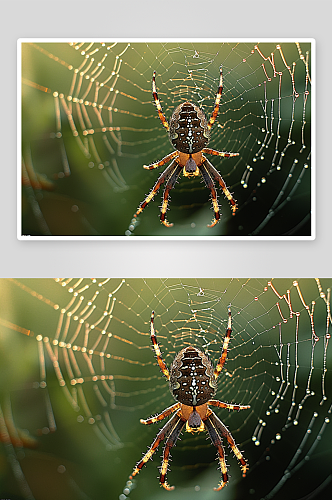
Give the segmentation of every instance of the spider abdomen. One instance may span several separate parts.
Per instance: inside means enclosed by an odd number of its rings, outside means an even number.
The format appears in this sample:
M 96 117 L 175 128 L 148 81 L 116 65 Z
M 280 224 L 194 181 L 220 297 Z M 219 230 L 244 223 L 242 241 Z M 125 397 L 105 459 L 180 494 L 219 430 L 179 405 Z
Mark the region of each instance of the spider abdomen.
M 171 117 L 169 125 L 169 136 L 172 144 L 176 150 L 188 154 L 192 154 L 200 151 L 206 147 L 210 138 L 210 133 L 204 112 L 197 106 L 189 102 L 184 102 L 175 109 Z
M 215 378 L 213 365 L 207 355 L 195 347 L 190 346 L 181 350 L 176 356 L 171 366 L 170 373 L 170 389 L 175 399 L 181 403 L 188 406 L 198 406 L 204 404 L 214 396 L 217 390 L 217 383 Z

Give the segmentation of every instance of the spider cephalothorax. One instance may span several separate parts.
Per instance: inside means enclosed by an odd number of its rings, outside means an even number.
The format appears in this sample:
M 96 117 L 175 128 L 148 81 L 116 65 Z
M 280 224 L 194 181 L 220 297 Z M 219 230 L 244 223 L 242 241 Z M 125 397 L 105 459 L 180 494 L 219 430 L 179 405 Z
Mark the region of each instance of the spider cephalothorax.
M 228 345 L 231 333 L 231 312 L 229 308 L 228 313 L 228 324 L 221 355 L 215 369 L 207 354 L 192 346 L 185 347 L 176 355 L 169 371 L 162 357 L 160 349 L 156 339 L 154 328 L 154 315 L 152 311 L 151 324 L 151 340 L 157 357 L 157 361 L 164 375 L 169 382 L 170 391 L 177 402 L 159 414 L 146 420 L 141 419 L 141 423 L 148 425 L 159 421 L 176 412 L 159 432 L 148 451 L 137 464 L 130 478 L 132 479 L 152 456 L 162 441 L 166 439 L 163 455 L 163 460 L 160 472 L 160 483 L 167 490 L 174 489 L 166 481 L 166 475 L 171 448 L 174 446 L 184 426 L 188 432 L 200 432 L 206 429 L 212 442 L 217 449 L 222 476 L 221 482 L 215 490 L 219 491 L 228 483 L 228 477 L 222 438 L 226 439 L 241 465 L 243 477 L 248 469 L 247 463 L 229 431 L 209 407 L 210 405 L 231 410 L 243 410 L 251 407 L 225 403 L 213 398 L 217 391 L 217 379 L 226 361 Z
M 153 188 L 137 210 L 135 217 L 140 214 L 147 205 L 153 198 L 163 184 L 165 184 L 160 220 L 167 228 L 173 225 L 166 220 L 166 214 L 169 198 L 169 192 L 174 186 L 181 172 L 187 177 L 202 175 L 205 184 L 210 190 L 214 214 L 214 218 L 208 228 L 216 225 L 220 218 L 215 182 L 219 184 L 224 194 L 230 202 L 233 216 L 237 208 L 236 202 L 227 187 L 220 174 L 202 153 L 223 157 L 229 157 L 238 156 L 238 153 L 229 153 L 222 151 L 217 151 L 206 147 L 210 138 L 210 131 L 218 114 L 223 87 L 222 69 L 220 67 L 220 81 L 213 112 L 208 121 L 202 109 L 190 102 L 181 103 L 174 111 L 169 124 L 163 113 L 157 92 L 154 71 L 152 83 L 153 96 L 160 120 L 168 132 L 170 141 L 176 150 L 157 162 L 143 167 L 147 169 L 154 169 L 164 165 L 173 160 L 159 177 Z

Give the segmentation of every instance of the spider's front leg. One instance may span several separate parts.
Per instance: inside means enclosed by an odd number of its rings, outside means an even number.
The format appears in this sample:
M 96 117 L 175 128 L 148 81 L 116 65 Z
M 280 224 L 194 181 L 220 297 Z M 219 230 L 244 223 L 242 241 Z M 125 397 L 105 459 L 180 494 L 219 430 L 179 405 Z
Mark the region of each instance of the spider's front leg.
M 223 88 L 223 78 L 222 67 L 220 67 L 220 78 L 218 90 L 216 96 L 215 102 L 214 109 L 210 118 L 207 125 L 208 129 L 211 129 L 217 117 L 219 110 L 220 102 L 222 94 Z
M 225 363 L 227 356 L 228 347 L 230 340 L 232 329 L 232 321 L 231 310 L 229 306 L 228 311 L 228 319 L 226 332 L 223 345 L 221 357 L 220 358 L 215 369 L 214 374 L 214 375 L 216 379 L 219 375 Z
M 163 360 L 160 348 L 158 343 L 157 340 L 154 327 L 154 312 L 153 310 L 151 314 L 150 327 L 150 336 L 152 343 L 157 359 L 158 364 L 162 372 L 166 378 L 168 381 L 170 377 L 169 371 L 164 361 Z
M 169 130 L 169 125 L 166 118 L 163 113 L 159 98 L 158 97 L 157 91 L 155 77 L 156 79 L 156 71 L 153 72 L 152 85 L 152 90 L 153 96 L 156 106 L 159 117 L 163 125 L 166 129 L 168 132 Z

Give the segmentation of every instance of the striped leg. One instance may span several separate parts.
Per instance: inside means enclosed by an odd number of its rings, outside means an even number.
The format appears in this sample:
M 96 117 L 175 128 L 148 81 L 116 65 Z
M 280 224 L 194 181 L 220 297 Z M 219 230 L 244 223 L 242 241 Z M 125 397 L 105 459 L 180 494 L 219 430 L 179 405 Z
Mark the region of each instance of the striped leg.
M 232 404 L 225 403 L 218 400 L 209 400 L 207 405 L 211 405 L 216 407 L 225 408 L 231 410 L 239 410 L 250 409 L 250 407 L 248 404 L 247 406 Z
M 205 161 L 202 164 L 198 166 L 199 169 L 205 183 L 208 189 L 209 187 L 211 194 L 211 196 L 212 204 L 215 216 L 211 223 L 208 227 L 214 227 L 218 222 L 220 218 L 219 205 L 218 206 L 217 194 L 214 183 L 212 177 L 210 173 L 207 169 L 205 165 Z
M 208 419 L 217 431 L 223 435 L 227 440 L 234 454 L 241 464 L 242 474 L 244 478 L 249 467 L 247 462 L 239 449 L 236 444 L 233 437 L 226 427 L 212 411 Z
M 215 101 L 214 109 L 212 114 L 209 120 L 207 125 L 208 129 L 211 129 L 215 121 L 219 111 L 220 102 L 223 89 L 223 82 L 222 67 L 220 67 L 220 78 L 219 85 Z
M 219 462 L 222 476 L 222 479 L 220 483 L 217 488 L 214 488 L 215 491 L 219 491 L 227 484 L 228 480 L 227 468 L 225 460 L 225 455 L 222 440 L 217 429 L 213 420 L 210 415 L 204 422 L 211 440 L 213 444 L 217 449 Z
M 157 91 L 155 77 L 156 77 L 156 73 L 154 70 L 153 74 L 152 85 L 152 90 L 153 96 L 157 109 L 159 117 L 163 125 L 166 129 L 168 132 L 169 130 L 169 125 L 166 118 L 163 113 L 162 109 L 158 96 Z
M 166 442 L 163 452 L 163 459 L 162 464 L 160 470 L 160 483 L 166 490 L 170 491 L 174 489 L 174 486 L 169 486 L 166 481 L 166 477 L 170 452 L 171 448 L 175 445 L 178 438 L 184 425 L 184 421 L 180 419 L 174 427 Z
M 231 209 L 234 215 L 238 207 L 237 206 L 236 201 L 228 189 L 221 175 L 220 174 L 210 162 L 203 156 L 203 164 L 207 170 L 211 175 L 214 179 L 214 180 L 218 182 L 224 194 L 229 201 L 231 205 Z
M 181 404 L 182 403 L 175 403 L 175 404 L 169 407 L 159 414 L 146 420 L 140 419 L 140 423 L 147 425 L 157 422 L 162 420 L 180 408 Z
M 173 172 L 177 167 L 177 164 L 174 159 L 173 161 L 164 171 L 159 177 L 157 181 L 148 195 L 140 205 L 137 211 L 134 215 L 134 217 L 137 217 L 154 197 L 159 190 L 162 185 L 169 179 Z
M 150 335 L 154 350 L 155 350 L 156 355 L 158 364 L 161 370 L 165 377 L 166 377 L 168 381 L 170 377 L 168 369 L 164 361 L 163 362 L 162 356 L 158 342 L 155 334 L 154 325 L 154 312 L 153 310 L 151 314 L 150 329 Z
M 227 328 L 224 340 L 221 357 L 220 357 L 216 367 L 214 371 L 214 375 L 216 379 L 219 375 L 225 363 L 227 357 L 227 353 L 228 345 L 229 343 L 232 330 L 232 325 L 231 310 L 232 309 L 228 308 L 228 321 Z
M 152 444 L 145 455 L 143 457 L 137 464 L 133 471 L 132 476 L 131 474 L 130 479 L 131 479 L 140 472 L 142 468 L 148 461 L 153 455 L 158 448 L 160 443 L 165 439 L 172 435 L 173 431 L 176 430 L 180 422 L 182 428 L 184 424 L 176 413 L 165 425 L 159 432 L 156 437 Z
M 177 151 L 175 151 L 171 153 L 158 162 L 150 164 L 151 165 L 143 165 L 143 168 L 151 170 L 159 167 L 162 166 L 167 163 L 179 155 Z
M 202 151 L 203 154 L 208 154 L 216 156 L 224 157 L 229 158 L 227 157 L 232 157 L 239 156 L 239 153 L 235 153 L 223 152 L 219 151 L 209 148 L 204 148 Z
M 162 203 L 160 219 L 162 223 L 163 224 L 167 227 L 172 227 L 174 223 L 169 223 L 166 218 L 166 213 L 168 205 L 169 199 L 169 193 L 172 188 L 174 188 L 176 182 L 182 170 L 182 166 L 178 163 L 177 166 L 175 170 L 174 170 L 169 178 L 166 183 L 163 195 L 163 203 Z

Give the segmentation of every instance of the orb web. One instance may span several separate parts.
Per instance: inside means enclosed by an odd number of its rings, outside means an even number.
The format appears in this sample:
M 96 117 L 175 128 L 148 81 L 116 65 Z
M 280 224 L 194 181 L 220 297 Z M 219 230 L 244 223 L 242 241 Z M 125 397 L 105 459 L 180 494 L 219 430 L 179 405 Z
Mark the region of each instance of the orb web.
M 216 409 L 216 413 L 230 430 L 251 467 L 244 480 L 230 450 L 226 449 L 230 480 L 227 490 L 232 498 L 273 498 L 282 493 L 286 498 L 300 498 L 314 491 L 325 491 L 330 486 L 329 453 L 331 398 L 331 354 L 330 350 L 331 320 L 330 300 L 331 279 L 297 279 L 63 279 L 23 279 L 1 280 L 0 340 L 2 361 L 0 415 L 2 452 L 8 459 L 8 468 L 14 472 L 9 488 L 19 488 L 24 498 L 35 498 L 37 485 L 29 467 L 43 452 L 52 464 L 50 476 L 72 477 L 81 492 L 96 491 L 90 498 L 96 498 L 109 489 L 131 498 L 153 498 L 159 490 L 158 480 L 159 452 L 132 482 L 127 483 L 131 470 L 155 437 L 159 425 L 142 426 L 139 421 L 159 413 L 173 402 L 167 383 L 157 364 L 149 337 L 150 311 L 155 310 L 155 328 L 164 359 L 168 367 L 179 350 L 191 343 L 208 353 L 213 363 L 217 362 L 227 326 L 227 307 L 231 306 L 233 327 L 227 361 L 219 378 L 217 398 L 226 402 L 251 406 L 249 410 L 238 412 Z M 173 453 L 169 479 L 188 499 L 195 491 L 205 494 L 217 484 L 220 472 L 216 470 L 215 449 L 206 439 L 205 433 L 190 435 L 184 432 Z M 77 479 L 71 468 L 72 461 L 87 469 L 83 478 Z M 310 477 L 310 483 L 301 481 L 304 474 Z

